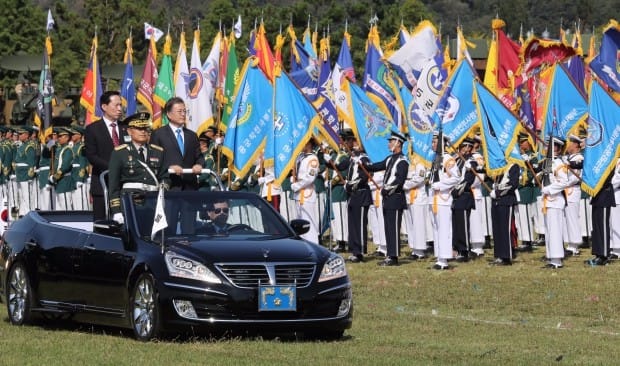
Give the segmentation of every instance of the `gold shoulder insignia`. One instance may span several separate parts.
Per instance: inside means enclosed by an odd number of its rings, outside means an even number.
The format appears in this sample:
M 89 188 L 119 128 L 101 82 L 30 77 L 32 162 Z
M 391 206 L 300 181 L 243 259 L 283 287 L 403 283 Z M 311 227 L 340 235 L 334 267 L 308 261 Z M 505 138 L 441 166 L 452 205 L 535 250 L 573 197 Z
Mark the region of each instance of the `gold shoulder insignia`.
M 121 145 L 120 145 L 116 147 L 115 148 L 116 151 L 121 150 L 129 147 L 128 146 L 127 144 L 123 144 Z
M 163 151 L 163 148 L 161 146 L 153 144 L 148 145 L 154 149 L 161 151 Z

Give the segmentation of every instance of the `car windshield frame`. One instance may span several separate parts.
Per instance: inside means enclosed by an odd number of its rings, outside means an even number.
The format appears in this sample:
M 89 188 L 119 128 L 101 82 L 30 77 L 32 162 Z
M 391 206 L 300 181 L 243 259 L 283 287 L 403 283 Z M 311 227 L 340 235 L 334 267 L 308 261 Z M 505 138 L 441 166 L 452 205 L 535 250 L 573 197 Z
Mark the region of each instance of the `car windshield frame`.
M 215 238 L 220 239 L 248 239 L 265 240 L 286 237 L 292 237 L 296 235 L 291 227 L 279 213 L 263 198 L 253 193 L 245 192 L 213 191 L 165 191 L 164 196 L 164 209 L 169 227 L 162 231 L 157 232 L 155 240 L 159 242 L 163 231 L 166 238 L 176 238 L 191 241 Z M 144 193 L 130 193 L 123 196 L 123 202 L 129 209 L 125 214 L 131 214 L 137 235 L 145 240 L 151 240 L 151 231 L 155 215 L 158 192 L 146 192 Z M 220 214 L 226 210 L 216 210 L 216 208 L 225 208 L 227 203 L 229 210 L 228 218 L 224 226 L 226 230 L 220 230 L 221 222 L 217 223 L 213 218 L 216 212 Z M 183 225 L 179 223 L 176 230 L 172 229 L 172 212 L 180 212 L 178 222 L 183 221 Z

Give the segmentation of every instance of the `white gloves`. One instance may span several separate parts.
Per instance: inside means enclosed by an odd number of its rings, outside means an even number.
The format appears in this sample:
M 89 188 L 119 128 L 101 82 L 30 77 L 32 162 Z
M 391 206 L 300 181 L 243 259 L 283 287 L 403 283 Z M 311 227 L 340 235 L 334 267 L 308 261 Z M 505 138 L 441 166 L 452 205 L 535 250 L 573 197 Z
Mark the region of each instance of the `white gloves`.
M 16 180 L 16 176 L 17 175 L 13 174 L 9 176 L 10 180 Z
M 330 155 L 326 153 L 324 154 L 323 155 L 324 159 L 326 163 L 329 163 L 332 159 L 331 155 Z
M 258 178 L 258 183 L 259 185 L 263 185 L 265 183 L 266 179 L 266 178 L 261 176 L 261 177 Z
M 215 140 L 215 145 L 217 146 L 222 144 L 222 139 L 221 137 L 217 137 Z
M 50 184 L 46 184 L 43 189 L 47 191 L 51 190 L 52 188 L 52 186 Z
M 541 193 L 545 195 L 549 195 L 551 194 L 550 189 L 548 186 L 546 186 L 542 188 Z
M 441 186 L 440 187 L 440 182 L 434 182 L 433 184 L 432 182 L 431 188 L 434 190 L 440 190 Z
M 521 156 L 523 160 L 527 162 L 530 161 L 530 156 L 527 154 L 522 154 Z
M 124 224 L 124 218 L 122 214 L 123 213 L 115 213 L 112 219 L 120 224 Z
M 81 188 L 84 184 L 83 182 L 76 182 L 76 186 L 77 188 Z
M 493 199 L 496 199 L 497 198 L 496 191 L 494 190 L 492 190 L 489 195 L 491 195 L 489 196 Z

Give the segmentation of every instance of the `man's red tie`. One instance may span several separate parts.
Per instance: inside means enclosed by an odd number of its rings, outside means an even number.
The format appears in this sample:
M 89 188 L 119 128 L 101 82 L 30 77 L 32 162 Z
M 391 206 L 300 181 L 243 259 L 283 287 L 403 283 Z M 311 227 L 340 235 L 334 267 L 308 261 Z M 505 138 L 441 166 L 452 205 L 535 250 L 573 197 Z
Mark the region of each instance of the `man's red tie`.
M 112 129 L 112 138 L 114 147 L 116 147 L 120 144 L 119 139 L 119 137 L 116 128 L 116 123 L 111 123 L 110 125 Z

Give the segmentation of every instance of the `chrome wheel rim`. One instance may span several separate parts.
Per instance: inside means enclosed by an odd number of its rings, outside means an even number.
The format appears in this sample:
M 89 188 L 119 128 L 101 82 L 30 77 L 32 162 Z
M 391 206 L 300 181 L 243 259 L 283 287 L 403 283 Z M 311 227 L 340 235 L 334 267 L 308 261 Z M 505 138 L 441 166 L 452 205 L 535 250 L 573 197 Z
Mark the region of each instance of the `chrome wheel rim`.
M 146 278 L 142 278 L 136 286 L 133 304 L 133 322 L 136 333 L 141 337 L 148 337 L 151 333 L 153 328 L 155 315 L 154 288 L 150 280 Z
M 14 323 L 19 323 L 23 321 L 26 308 L 29 291 L 27 277 L 25 271 L 21 266 L 18 266 L 12 271 L 9 283 L 8 296 L 8 312 L 11 319 Z

